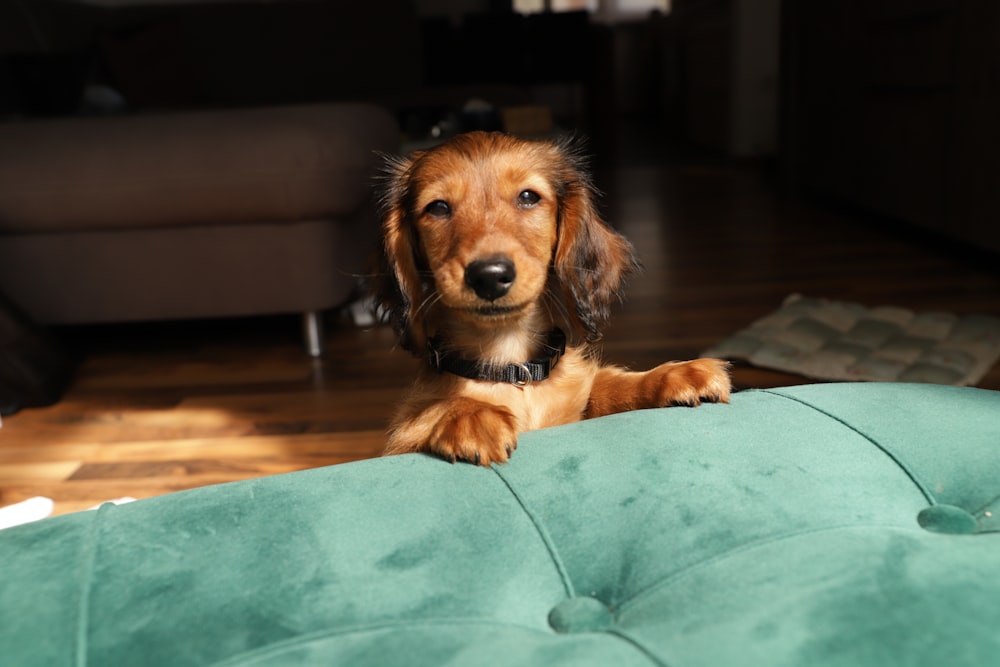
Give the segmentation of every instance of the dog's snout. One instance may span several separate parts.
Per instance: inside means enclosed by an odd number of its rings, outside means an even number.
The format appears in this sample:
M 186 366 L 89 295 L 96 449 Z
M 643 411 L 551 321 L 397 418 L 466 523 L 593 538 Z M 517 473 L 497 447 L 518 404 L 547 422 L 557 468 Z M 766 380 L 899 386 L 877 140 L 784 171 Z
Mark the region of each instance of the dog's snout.
M 465 282 L 481 299 L 493 301 L 502 297 L 508 293 L 516 278 L 516 270 L 513 262 L 508 257 L 501 256 L 473 261 L 465 268 Z

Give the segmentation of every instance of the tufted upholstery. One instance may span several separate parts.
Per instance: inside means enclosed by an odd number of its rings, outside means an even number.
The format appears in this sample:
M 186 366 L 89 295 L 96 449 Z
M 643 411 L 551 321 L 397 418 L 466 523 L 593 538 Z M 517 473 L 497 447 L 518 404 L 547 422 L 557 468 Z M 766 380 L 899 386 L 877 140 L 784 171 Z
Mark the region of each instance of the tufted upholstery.
M 1000 657 L 1000 393 L 928 385 L 844 384 L 737 393 L 732 404 L 635 412 L 527 434 L 509 465 L 485 469 L 410 455 L 212 487 L 45 521 L 0 533 L 0 653 L 10 665 L 557 665 L 852 665 L 996 665 Z

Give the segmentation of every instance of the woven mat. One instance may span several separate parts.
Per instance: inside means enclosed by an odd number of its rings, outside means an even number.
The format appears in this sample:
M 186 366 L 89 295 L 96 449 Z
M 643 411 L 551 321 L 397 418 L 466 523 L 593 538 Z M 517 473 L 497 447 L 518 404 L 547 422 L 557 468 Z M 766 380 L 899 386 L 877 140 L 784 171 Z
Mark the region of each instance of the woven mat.
M 1000 357 L 1000 318 L 982 315 L 962 316 L 940 312 L 915 313 L 909 310 L 887 306 L 869 308 L 859 304 L 808 298 L 794 293 L 786 299 L 780 309 L 754 322 L 750 326 L 706 351 L 704 355 L 748 362 L 756 366 L 789 372 L 820 380 L 883 381 L 916 382 L 958 385 L 975 385 Z

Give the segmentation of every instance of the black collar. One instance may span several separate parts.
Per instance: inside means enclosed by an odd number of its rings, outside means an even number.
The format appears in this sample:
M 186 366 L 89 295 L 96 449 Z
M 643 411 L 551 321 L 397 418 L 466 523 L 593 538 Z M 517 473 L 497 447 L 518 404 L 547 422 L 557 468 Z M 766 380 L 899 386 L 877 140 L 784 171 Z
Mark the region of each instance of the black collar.
M 550 332 L 544 348 L 544 356 L 519 363 L 512 363 L 504 365 L 487 365 L 477 361 L 464 359 L 448 351 L 439 350 L 441 342 L 437 337 L 428 342 L 429 362 L 432 368 L 440 372 L 446 371 L 469 379 L 512 384 L 521 387 L 547 379 L 566 349 L 566 337 L 562 330 L 555 328 Z

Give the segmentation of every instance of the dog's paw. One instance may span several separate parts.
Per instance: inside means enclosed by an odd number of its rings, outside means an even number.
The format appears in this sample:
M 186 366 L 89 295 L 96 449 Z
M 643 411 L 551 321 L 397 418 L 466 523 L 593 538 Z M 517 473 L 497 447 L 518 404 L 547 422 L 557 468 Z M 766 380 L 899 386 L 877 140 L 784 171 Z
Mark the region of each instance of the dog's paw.
M 679 406 L 695 407 L 704 402 L 729 402 L 731 387 L 728 362 L 718 359 L 702 358 L 690 361 L 666 363 L 650 371 L 646 383 L 650 390 L 658 407 Z
M 508 460 L 517 444 L 517 427 L 514 415 L 505 408 L 470 399 L 449 402 L 447 411 L 432 428 L 428 441 L 428 450 L 454 463 L 460 460 L 488 467 L 492 463 L 503 463 Z

